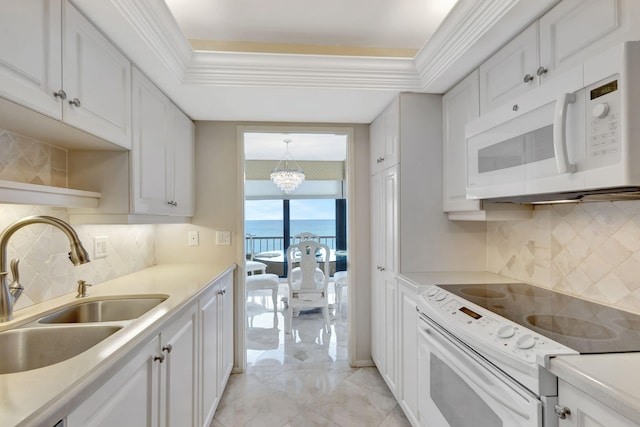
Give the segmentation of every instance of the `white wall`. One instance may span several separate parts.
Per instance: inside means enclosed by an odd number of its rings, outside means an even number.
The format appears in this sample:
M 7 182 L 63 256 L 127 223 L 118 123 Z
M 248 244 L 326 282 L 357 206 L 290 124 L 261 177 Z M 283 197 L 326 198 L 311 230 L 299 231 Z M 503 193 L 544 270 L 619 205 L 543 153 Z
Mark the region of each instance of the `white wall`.
M 243 126 L 288 126 L 299 128 L 305 125 L 300 123 L 253 123 L 198 121 L 196 125 L 195 161 L 196 177 L 195 187 L 196 199 L 196 212 L 190 225 L 161 225 L 156 227 L 156 257 L 158 263 L 175 262 L 208 262 L 213 259 L 224 262 L 242 263 L 243 215 L 241 211 L 242 183 L 239 169 L 242 153 L 238 146 L 238 127 Z M 350 250 L 356 251 L 357 261 L 349 266 L 356 281 L 349 289 L 355 293 L 356 309 L 351 318 L 353 324 L 352 337 L 355 341 L 355 353 L 351 358 L 356 361 L 370 361 L 370 313 L 369 182 L 369 144 L 368 125 L 322 124 L 308 124 L 314 128 L 352 127 L 354 131 L 354 176 L 349 176 L 355 191 L 349 195 L 349 210 L 356 220 L 353 226 L 354 241 L 349 242 Z M 232 231 L 232 246 L 215 246 L 215 230 Z M 200 234 L 200 246 L 190 247 L 186 244 L 189 230 L 197 230 Z

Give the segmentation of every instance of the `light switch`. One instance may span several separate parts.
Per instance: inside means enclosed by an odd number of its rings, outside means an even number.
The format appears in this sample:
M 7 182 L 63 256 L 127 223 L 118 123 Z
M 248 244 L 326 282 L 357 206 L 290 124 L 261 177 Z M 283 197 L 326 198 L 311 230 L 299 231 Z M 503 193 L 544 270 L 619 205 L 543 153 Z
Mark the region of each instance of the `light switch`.
M 231 245 L 231 235 L 230 231 L 216 231 L 216 245 Z
M 106 258 L 108 254 L 107 246 L 108 246 L 108 236 L 96 236 L 94 239 L 94 259 Z
M 195 231 L 189 231 L 188 236 L 188 245 L 191 246 L 198 246 L 199 244 L 199 232 L 194 230 Z

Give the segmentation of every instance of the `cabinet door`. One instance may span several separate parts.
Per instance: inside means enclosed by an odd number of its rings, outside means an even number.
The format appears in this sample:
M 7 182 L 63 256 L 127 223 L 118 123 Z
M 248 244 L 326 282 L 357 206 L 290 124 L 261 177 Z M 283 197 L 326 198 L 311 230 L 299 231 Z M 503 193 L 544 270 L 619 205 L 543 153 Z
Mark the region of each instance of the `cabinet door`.
M 170 178 L 167 173 L 169 158 L 167 130 L 167 124 L 170 113 L 171 104 L 168 98 L 152 83 L 135 68 L 133 74 L 133 144 L 131 152 L 131 165 L 133 209 L 134 213 L 165 214 L 170 212 L 172 196 L 170 192 L 169 182 Z
M 549 71 L 542 77 L 546 79 L 551 78 L 559 72 L 580 64 L 590 57 L 611 46 L 626 40 L 636 40 L 640 38 L 640 27 L 637 23 L 637 17 L 640 13 L 640 3 L 636 0 L 564 0 L 542 17 L 539 22 L 540 28 L 540 65 L 546 67 Z
M 397 96 L 392 102 L 376 119 L 370 126 L 370 138 L 371 174 L 376 173 L 399 162 L 400 124 L 400 114 L 399 99 Z
M 197 343 L 197 308 L 194 304 L 189 310 L 161 331 L 162 351 L 165 356 L 163 363 L 164 368 L 163 387 L 164 392 L 163 401 L 163 413 L 164 425 L 169 427 L 196 426 L 197 422 Z
M 536 72 L 538 67 L 538 31 L 536 22 L 530 26 L 492 56 L 479 67 L 480 89 L 480 110 L 482 115 L 488 112 L 521 94 L 537 87 L 538 79 Z
M 193 216 L 194 210 L 194 127 L 193 122 L 176 107 L 172 105 L 172 128 L 170 132 L 172 145 L 172 156 L 173 162 L 170 162 L 170 175 L 174 178 L 168 182 L 173 188 L 169 190 L 169 193 L 174 195 L 172 199 L 175 203 L 170 210 L 171 215 L 186 216 Z
M 382 218 L 381 222 L 383 229 L 382 253 L 383 257 L 382 272 L 391 279 L 395 279 L 395 274 L 399 269 L 399 244 L 398 240 L 399 232 L 399 215 L 400 165 L 392 167 L 382 172 Z
M 384 348 L 384 368 L 382 375 L 394 396 L 398 396 L 398 336 L 400 332 L 398 327 L 397 314 L 398 301 L 397 280 L 386 277 L 383 284 L 384 292 L 384 299 L 383 304 L 384 308 L 383 315 L 384 322 L 383 326 Z
M 382 280 L 383 276 L 380 269 L 383 264 L 383 241 L 384 229 L 382 221 L 383 198 L 382 173 L 377 173 L 371 177 L 371 256 L 372 263 L 371 280 L 371 313 L 376 314 L 383 313 L 382 304 L 383 298 L 382 291 L 383 287 Z M 372 315 L 371 323 L 372 358 L 379 370 L 384 369 L 384 358 L 382 332 L 383 319 L 381 315 Z
M 200 347 L 200 383 L 199 387 L 200 393 L 200 419 L 199 424 L 204 427 L 211 424 L 220 396 L 218 392 L 218 322 L 219 314 L 218 316 L 219 287 L 217 286 L 205 292 L 199 301 L 201 338 Z
M 560 419 L 558 424 L 560 427 L 638 427 L 638 424 L 618 414 L 614 409 L 610 408 L 596 400 L 569 384 L 562 380 L 558 380 L 558 398 L 559 406 L 568 408 L 570 412 L 565 419 Z
M 416 287 L 399 279 L 399 319 L 398 336 L 400 341 L 398 347 L 400 351 L 399 364 L 400 386 L 401 384 L 400 401 L 401 405 L 407 417 L 410 421 L 412 425 L 418 425 L 418 381 L 417 377 L 418 367 L 418 337 L 416 303 Z
M 443 96 L 443 212 L 468 211 L 476 211 L 480 209 L 480 202 L 476 200 L 466 200 L 467 172 L 467 154 L 466 149 L 465 124 L 479 116 L 479 96 L 478 71 L 476 70 Z
M 52 95 L 62 88 L 61 37 L 62 31 L 61 0 L 30 0 L 28 1 L 3 1 L 0 17 L 0 95 L 36 111 L 57 119 L 62 119 L 62 101 Z
M 85 18 L 69 3 L 64 3 L 63 66 L 63 88 L 67 96 L 64 102 L 63 118 L 65 122 L 126 148 L 131 148 L 131 62 L 123 55 Z
M 220 283 L 220 291 L 223 293 L 219 303 L 220 310 L 219 311 L 218 334 L 220 346 L 218 353 L 220 356 L 220 363 L 218 387 L 218 394 L 221 396 L 233 367 L 234 353 L 234 339 L 233 304 L 233 284 L 232 277 L 228 276 Z
M 156 336 L 145 345 L 132 360 L 128 362 L 110 379 L 95 392 L 67 417 L 66 426 L 72 427 L 148 426 L 147 427 L 159 426 L 159 371 L 161 364 L 153 358 L 159 354 L 160 348 L 160 337 Z

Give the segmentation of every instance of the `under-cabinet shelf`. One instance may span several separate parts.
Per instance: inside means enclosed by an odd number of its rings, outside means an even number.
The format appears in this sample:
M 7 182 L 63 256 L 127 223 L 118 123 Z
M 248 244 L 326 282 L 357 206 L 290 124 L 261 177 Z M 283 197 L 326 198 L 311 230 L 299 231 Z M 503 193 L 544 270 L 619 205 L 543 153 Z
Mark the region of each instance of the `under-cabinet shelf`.
M 96 192 L 72 189 L 33 184 L 2 180 L 0 180 L 0 203 L 42 205 L 50 206 L 67 207 L 97 208 L 101 193 Z

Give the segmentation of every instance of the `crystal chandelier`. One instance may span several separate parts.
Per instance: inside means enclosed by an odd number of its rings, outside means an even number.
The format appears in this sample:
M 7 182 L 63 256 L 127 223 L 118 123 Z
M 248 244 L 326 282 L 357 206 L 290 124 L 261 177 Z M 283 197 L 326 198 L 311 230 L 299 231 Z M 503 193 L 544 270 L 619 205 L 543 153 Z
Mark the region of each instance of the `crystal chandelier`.
M 280 190 L 287 194 L 289 194 L 295 190 L 305 179 L 305 175 L 296 161 L 292 157 L 288 149 L 288 144 L 292 141 L 289 139 L 285 139 L 284 141 L 287 147 L 284 155 L 270 175 L 271 180 L 277 185 Z M 296 169 L 289 168 L 289 161 L 295 163 Z M 284 167 L 281 167 L 284 161 Z

